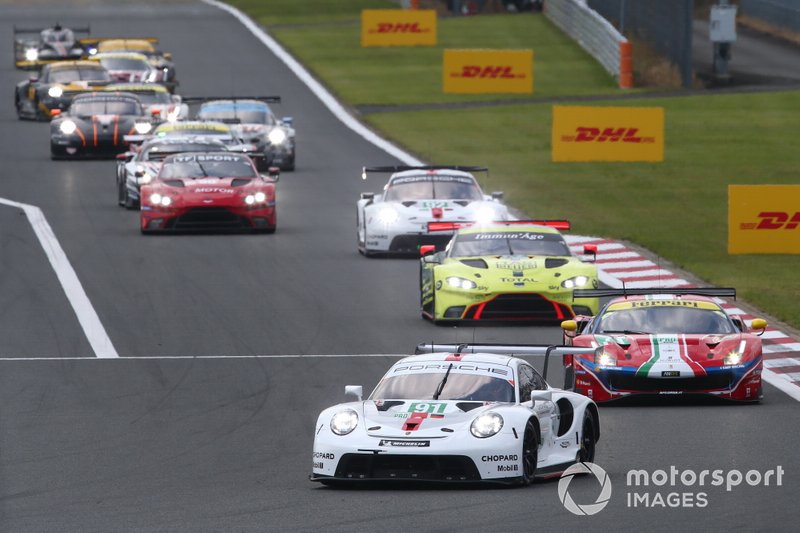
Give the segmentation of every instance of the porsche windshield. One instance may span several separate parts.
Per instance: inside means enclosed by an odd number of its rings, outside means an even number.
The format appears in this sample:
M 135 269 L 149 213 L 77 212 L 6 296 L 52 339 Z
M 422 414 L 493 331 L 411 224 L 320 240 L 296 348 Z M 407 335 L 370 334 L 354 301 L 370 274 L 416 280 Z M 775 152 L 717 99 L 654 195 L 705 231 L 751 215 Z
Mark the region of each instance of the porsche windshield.
M 224 154 L 180 154 L 165 160 L 158 178 L 165 179 L 191 179 L 209 177 L 228 177 L 251 178 L 258 177 L 250 160 L 244 156 Z
M 455 363 L 437 400 L 455 400 L 493 402 L 514 402 L 514 387 L 509 380 L 513 379 L 510 368 L 480 364 Z M 407 365 L 398 364 L 378 385 L 369 399 L 405 399 L 432 400 L 447 372 L 450 363 L 442 363 Z M 426 368 L 431 366 L 440 367 L 434 371 Z M 415 370 L 416 366 L 424 370 Z
M 216 120 L 226 122 L 232 122 L 273 125 L 275 122 L 269 109 L 266 105 L 262 104 L 234 103 L 226 104 L 210 104 L 203 106 L 198 114 L 200 118 L 210 120 Z
M 73 101 L 68 113 L 75 116 L 112 115 L 142 115 L 142 110 L 140 105 L 137 101 L 131 100 L 109 99 L 95 99 L 91 100 L 83 100 Z
M 63 68 L 51 70 L 49 74 L 49 82 L 67 84 L 76 81 L 110 81 L 110 77 L 108 73 L 105 69 L 97 68 Z
M 119 70 L 124 71 L 144 71 L 149 70 L 149 65 L 145 60 L 125 58 L 104 58 L 99 61 L 106 69 L 115 71 Z
M 397 177 L 391 181 L 387 188 L 385 200 L 398 202 L 431 199 L 445 199 L 475 201 L 481 201 L 483 197 L 479 188 L 473 179 L 459 176 L 426 176 Z
M 609 333 L 620 334 L 674 334 L 678 333 L 689 334 L 732 334 L 738 331 L 721 309 L 685 307 L 681 305 L 662 305 L 613 310 L 613 303 L 606 312 L 597 318 L 592 331 L 597 334 Z
M 491 256 L 503 255 L 571 256 L 569 248 L 561 235 L 554 233 L 539 233 L 528 231 L 485 231 L 487 232 L 466 233 L 458 234 L 454 240 L 450 254 L 451 257 Z

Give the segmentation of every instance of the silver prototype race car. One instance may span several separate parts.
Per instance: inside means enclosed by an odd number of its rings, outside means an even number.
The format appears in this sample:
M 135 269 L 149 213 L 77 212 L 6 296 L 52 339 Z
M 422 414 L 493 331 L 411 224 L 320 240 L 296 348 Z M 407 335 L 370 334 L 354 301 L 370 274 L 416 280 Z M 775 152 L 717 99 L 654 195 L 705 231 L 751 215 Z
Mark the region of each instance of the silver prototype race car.
M 454 233 L 453 224 L 486 223 L 496 221 L 514 220 L 507 207 L 501 202 L 503 195 L 500 191 L 485 196 L 472 172 L 488 172 L 484 167 L 444 166 L 390 166 L 386 167 L 364 167 L 362 175 L 363 180 L 370 173 L 392 173 L 381 194 L 362 193 L 357 205 L 357 241 L 359 251 L 366 256 L 417 254 L 420 246 L 435 245 L 438 250 L 443 250 Z
M 591 399 L 575 393 L 552 388 L 528 362 L 506 354 L 548 355 L 572 354 L 576 348 L 566 346 L 419 345 L 416 355 L 404 358 L 391 367 L 368 398 L 361 400 L 361 386 L 347 386 L 346 393 L 357 395 L 358 401 L 336 405 L 322 411 L 315 426 L 311 480 L 331 485 L 370 481 L 495 482 L 510 484 L 529 484 L 533 479 L 557 476 L 575 462 L 593 460 L 600 430 L 597 406 Z M 591 348 L 577 348 L 588 353 L 597 351 Z

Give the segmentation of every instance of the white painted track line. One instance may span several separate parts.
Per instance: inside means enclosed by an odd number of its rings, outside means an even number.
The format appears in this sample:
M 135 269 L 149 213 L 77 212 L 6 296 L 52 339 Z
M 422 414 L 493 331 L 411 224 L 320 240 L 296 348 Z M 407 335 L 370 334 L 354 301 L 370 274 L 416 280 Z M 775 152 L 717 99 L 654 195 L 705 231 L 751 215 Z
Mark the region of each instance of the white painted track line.
M 31 205 L 0 198 L 0 204 L 18 208 L 24 212 L 53 268 L 62 287 L 97 358 L 117 358 L 118 354 L 114 347 L 67 257 L 40 208 Z

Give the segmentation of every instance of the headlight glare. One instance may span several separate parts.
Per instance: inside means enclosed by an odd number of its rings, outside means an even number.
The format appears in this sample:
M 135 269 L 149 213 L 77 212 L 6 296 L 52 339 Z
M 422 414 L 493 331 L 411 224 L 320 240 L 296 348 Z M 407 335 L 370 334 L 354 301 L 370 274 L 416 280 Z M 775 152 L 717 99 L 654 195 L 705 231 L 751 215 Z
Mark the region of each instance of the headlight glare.
M 76 131 L 77 126 L 72 120 L 66 120 L 60 124 L 59 128 L 62 133 L 66 135 L 70 135 Z
M 495 210 L 488 206 L 483 206 L 477 210 L 475 217 L 477 224 L 487 224 L 492 222 L 495 220 L 496 216 Z
M 245 198 L 245 203 L 248 205 L 252 205 L 255 203 L 255 199 L 254 195 L 247 195 Z
M 602 366 L 616 366 L 617 362 L 616 356 L 607 352 L 603 351 L 595 355 L 595 364 Z
M 502 429 L 504 422 L 502 416 L 493 412 L 487 412 L 474 419 L 470 427 L 471 434 L 478 438 L 486 438 L 495 435 Z
M 152 128 L 152 124 L 145 122 L 135 123 L 134 128 L 137 133 L 141 135 L 147 134 Z
M 349 434 L 356 428 L 358 421 L 358 415 L 353 409 L 346 409 L 341 411 L 340 411 L 333 416 L 330 423 L 331 430 L 336 434 L 341 436 Z
M 742 352 L 738 351 L 733 351 L 729 353 L 724 357 L 724 365 L 737 365 L 741 363 L 743 356 Z
M 165 207 L 171 205 L 172 201 L 171 197 L 166 196 L 162 196 L 161 201 L 161 205 Z
M 154 205 L 160 205 L 162 200 L 162 195 L 158 193 L 153 193 L 150 197 L 150 202 Z
M 562 286 L 569 289 L 582 287 L 587 285 L 590 279 L 586 276 L 577 276 L 572 278 L 565 280 L 561 283 Z
M 386 224 L 393 224 L 399 219 L 399 215 L 397 211 L 391 208 L 387 207 L 380 210 L 378 214 L 378 219 L 381 223 Z
M 467 289 L 474 289 L 478 286 L 476 283 L 470 280 L 458 277 L 448 277 L 446 280 L 449 286 L 454 288 Z
M 36 61 L 38 58 L 38 50 L 34 48 L 30 48 L 25 51 L 25 57 L 27 61 Z
M 53 86 L 48 89 L 48 95 L 53 98 L 58 98 L 62 96 L 63 94 L 63 90 L 61 87 L 57 86 Z
M 271 143 L 276 145 L 281 144 L 286 140 L 287 136 L 284 130 L 279 128 L 275 128 L 268 133 L 268 138 Z
M 266 199 L 266 194 L 260 191 L 255 193 L 254 197 L 255 201 L 259 203 L 263 203 Z

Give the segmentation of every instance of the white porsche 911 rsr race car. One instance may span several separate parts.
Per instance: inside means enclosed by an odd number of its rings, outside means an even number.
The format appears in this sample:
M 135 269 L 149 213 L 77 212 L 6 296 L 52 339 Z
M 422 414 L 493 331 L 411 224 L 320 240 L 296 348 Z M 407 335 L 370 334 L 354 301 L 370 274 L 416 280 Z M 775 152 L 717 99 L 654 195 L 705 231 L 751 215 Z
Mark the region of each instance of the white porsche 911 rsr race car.
M 381 194 L 362 193 L 357 205 L 357 238 L 359 251 L 366 256 L 398 254 L 417 254 L 421 245 L 435 245 L 439 250 L 444 249 L 454 232 L 452 223 L 485 223 L 515 219 L 501 201 L 503 196 L 500 191 L 485 196 L 472 172 L 486 172 L 487 168 L 479 167 L 447 166 L 391 166 L 387 167 L 364 167 L 362 176 L 365 180 L 368 173 L 392 173 Z
M 347 386 L 345 392 L 359 397 L 358 401 L 336 405 L 322 411 L 316 423 L 311 480 L 330 485 L 364 482 L 404 481 L 528 484 L 535 479 L 557 476 L 577 461 L 593 461 L 600 430 L 598 413 L 595 403 L 585 396 L 550 387 L 542 376 L 527 361 L 495 352 L 556 355 L 574 351 L 575 347 L 460 345 L 419 345 L 417 352 L 432 351 L 404 358 L 392 366 L 366 401 L 361 400 L 361 386 Z M 595 353 L 593 348 L 581 348 L 587 352 Z

